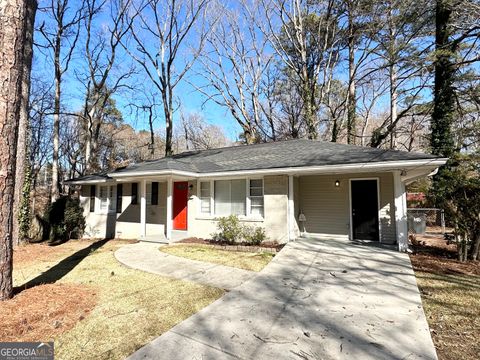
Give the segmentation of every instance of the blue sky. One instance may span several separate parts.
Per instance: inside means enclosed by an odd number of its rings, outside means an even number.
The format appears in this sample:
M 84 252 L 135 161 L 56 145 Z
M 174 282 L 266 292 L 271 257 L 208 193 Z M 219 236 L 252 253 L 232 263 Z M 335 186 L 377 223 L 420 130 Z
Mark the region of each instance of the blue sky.
M 240 132 L 240 128 L 230 114 L 227 109 L 212 102 L 205 102 L 205 98 L 188 83 L 187 79 L 199 85 L 200 77 L 194 75 L 198 62 L 174 90 L 174 96 L 180 105 L 174 116 L 174 122 L 178 122 L 180 117 L 180 111 L 187 113 L 200 113 L 207 122 L 221 127 L 229 139 L 235 140 Z M 80 37 L 69 70 L 65 73 L 62 83 L 62 105 L 70 111 L 78 111 L 82 109 L 85 93 L 84 85 L 77 78 L 86 69 L 86 62 L 84 58 L 84 37 Z M 146 119 L 137 120 L 128 105 L 133 96 L 137 96 L 138 92 L 121 91 L 113 96 L 117 103 L 117 107 L 121 110 L 124 117 L 124 121 L 138 130 L 148 129 L 148 124 Z M 47 51 L 36 47 L 33 68 L 33 75 L 53 84 L 53 67 L 51 59 L 45 55 Z M 154 89 L 148 77 L 140 69 L 132 81 L 132 85 L 141 84 L 146 87 L 150 86 Z M 125 67 L 135 62 L 120 48 L 118 65 Z M 36 24 L 37 29 L 44 21 L 48 29 L 49 20 L 41 10 L 37 12 Z M 159 130 L 164 129 L 164 121 L 161 107 L 157 108 L 158 117 L 154 127 Z M 40 32 L 35 32 L 35 42 L 44 45 L 45 41 Z M 182 66 L 182 57 L 188 52 L 188 44 L 178 57 L 177 66 Z M 107 14 L 101 14 L 98 19 L 98 26 L 105 25 L 107 18 Z M 40 0 L 39 9 L 49 4 L 49 0 Z M 77 1 L 71 1 L 71 8 L 75 7 Z

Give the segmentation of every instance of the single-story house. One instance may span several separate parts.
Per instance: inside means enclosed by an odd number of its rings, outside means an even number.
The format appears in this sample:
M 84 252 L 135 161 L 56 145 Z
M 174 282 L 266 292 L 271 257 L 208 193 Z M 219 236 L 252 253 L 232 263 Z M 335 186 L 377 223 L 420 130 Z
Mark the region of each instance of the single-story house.
M 268 238 L 283 243 L 301 236 L 317 238 L 379 241 L 384 244 L 397 244 L 400 251 L 407 249 L 407 225 L 405 185 L 417 179 L 433 174 L 448 159 L 426 154 L 388 150 L 301 139 L 251 145 L 236 146 L 199 151 L 189 151 L 160 159 L 132 164 L 108 173 L 90 175 L 69 180 L 70 184 L 81 185 L 80 198 L 86 220 L 85 237 L 109 237 L 172 241 L 187 237 L 209 238 L 216 229 L 218 218 L 234 214 L 238 216 L 242 222 L 264 227 Z

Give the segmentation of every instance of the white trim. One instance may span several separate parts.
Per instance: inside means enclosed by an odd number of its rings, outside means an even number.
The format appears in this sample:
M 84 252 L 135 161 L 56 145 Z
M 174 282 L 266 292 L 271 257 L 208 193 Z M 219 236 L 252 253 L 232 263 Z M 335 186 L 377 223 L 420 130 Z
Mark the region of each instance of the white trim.
M 291 175 L 320 172 L 325 174 L 332 173 L 362 172 L 377 171 L 385 171 L 400 170 L 404 168 L 415 168 L 423 166 L 437 167 L 446 163 L 447 158 L 441 158 L 437 159 L 430 159 L 408 160 L 394 161 L 372 162 L 335 165 L 307 166 L 269 169 L 247 170 L 202 173 L 174 170 L 135 171 L 131 172 L 109 173 L 108 176 L 115 178 L 142 176 L 165 175 L 175 175 L 196 178 L 227 177 L 257 175 L 269 175 L 284 174 Z
M 170 241 L 172 237 L 173 221 L 172 216 L 173 218 L 173 180 L 170 176 L 167 180 L 167 198 L 166 196 L 167 201 L 166 222 L 166 227 L 165 225 L 166 232 L 165 237 L 166 235 L 167 240 Z M 188 209 L 187 211 L 187 223 L 188 221 Z M 188 222 L 187 224 L 187 229 L 188 227 Z
M 74 180 L 70 181 L 65 181 L 66 185 L 87 185 L 92 184 L 107 183 L 111 183 L 116 181 L 113 179 L 104 179 L 100 180 L 100 179 L 98 180 L 77 180 L 79 181 Z
M 195 218 L 202 220 L 217 220 L 222 216 L 215 214 L 215 186 L 214 186 L 216 179 L 205 179 L 197 179 L 197 201 Z M 264 178 L 259 176 L 255 177 L 250 177 L 240 176 L 238 177 L 232 177 L 217 179 L 218 180 L 239 180 L 237 179 L 245 180 L 245 189 L 246 193 L 245 204 L 246 208 L 245 215 L 240 215 L 238 216 L 241 221 L 263 222 L 265 219 L 265 204 L 262 211 L 264 212 L 263 216 L 253 216 L 251 213 L 250 184 L 250 180 L 262 180 L 262 196 L 264 200 L 264 189 L 265 185 L 264 182 Z M 208 214 L 201 212 L 201 182 L 210 182 L 210 213 Z
M 265 186 L 263 177 L 247 177 L 246 180 L 246 218 L 249 219 L 258 219 L 259 221 L 263 221 L 265 217 L 265 197 L 264 190 Z M 252 217 L 251 210 L 251 196 L 250 192 L 251 188 L 250 181 L 253 180 L 261 180 L 262 182 L 262 192 L 263 206 L 262 210 L 263 214 L 262 216 L 254 215 Z M 259 198 L 260 196 L 252 196 L 255 198 Z
M 96 193 L 95 197 L 96 199 L 95 204 L 94 213 L 98 215 L 107 215 L 111 214 L 116 213 L 116 184 L 108 185 L 110 184 L 96 184 Z M 106 188 L 106 209 L 102 209 L 102 199 L 100 195 L 102 187 Z M 113 209 L 112 207 L 113 204 Z
M 406 196 L 405 185 L 402 181 L 400 172 L 396 171 L 393 175 L 394 187 L 395 218 L 396 228 L 397 241 L 398 245 L 398 250 L 404 252 L 408 250 L 408 234 L 407 213 Z
M 144 179 L 140 181 L 140 237 L 143 239 L 147 238 L 146 237 L 146 212 L 147 214 L 146 205 L 146 179 L 145 181 Z
M 291 241 L 295 240 L 295 234 L 294 225 L 295 221 L 294 202 L 294 180 L 293 175 L 289 175 L 288 180 L 288 227 L 289 241 Z
M 381 223 L 380 218 L 381 220 L 380 193 L 380 177 L 367 177 L 363 178 L 349 178 L 349 217 L 350 221 L 349 228 L 349 235 L 351 240 L 358 240 L 353 238 L 353 227 L 352 204 L 352 181 L 371 180 L 375 180 L 377 183 L 377 210 L 378 228 L 379 240 L 378 238 L 379 243 L 382 243 L 382 232 Z M 363 239 L 357 239 L 360 240 L 365 240 Z

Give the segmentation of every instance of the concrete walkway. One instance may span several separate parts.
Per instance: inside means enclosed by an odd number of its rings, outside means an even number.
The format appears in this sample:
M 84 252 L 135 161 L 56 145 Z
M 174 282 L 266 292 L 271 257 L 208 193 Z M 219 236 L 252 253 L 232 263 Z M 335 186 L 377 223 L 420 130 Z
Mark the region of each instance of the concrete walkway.
M 391 250 L 339 241 L 307 240 L 288 244 L 258 276 L 240 286 L 131 355 L 129 359 L 375 359 L 436 359 L 436 355 L 422 307 L 419 293 L 408 256 Z
M 133 244 L 130 244 L 122 247 L 115 252 L 115 256 L 120 262 L 129 267 L 152 273 L 184 280 L 187 280 L 228 290 L 233 289 L 258 274 L 256 272 L 220 265 L 192 260 L 171 255 L 165 253 L 160 251 L 158 243 L 141 242 Z

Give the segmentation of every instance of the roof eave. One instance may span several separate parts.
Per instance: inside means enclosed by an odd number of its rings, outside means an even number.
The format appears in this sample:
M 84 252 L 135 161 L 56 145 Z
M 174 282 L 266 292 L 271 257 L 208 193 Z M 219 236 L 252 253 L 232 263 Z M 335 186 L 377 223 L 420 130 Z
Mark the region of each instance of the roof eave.
M 112 182 L 115 180 L 113 179 L 97 179 L 93 180 L 67 180 L 66 183 L 70 185 L 86 185 L 90 184 L 105 183 Z
M 358 172 L 360 169 L 362 172 L 373 171 L 390 171 L 421 167 L 438 167 L 444 165 L 448 159 L 446 158 L 434 158 L 432 159 L 422 159 L 374 162 L 328 165 L 277 168 L 227 171 L 200 173 L 176 170 L 131 171 L 115 173 L 109 173 L 108 176 L 112 178 L 124 178 L 150 176 L 181 176 L 193 178 L 224 177 L 243 175 L 276 175 L 280 174 L 297 175 L 313 173 L 347 173 L 353 171 Z

